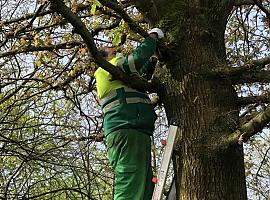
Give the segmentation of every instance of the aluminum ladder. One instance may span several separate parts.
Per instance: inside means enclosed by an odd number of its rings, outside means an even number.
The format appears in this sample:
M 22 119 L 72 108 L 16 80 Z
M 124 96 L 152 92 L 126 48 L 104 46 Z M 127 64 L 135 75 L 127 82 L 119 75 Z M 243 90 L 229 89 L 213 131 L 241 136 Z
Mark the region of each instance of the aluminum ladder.
M 163 153 L 160 170 L 159 171 L 157 176 L 157 180 L 153 194 L 152 199 L 153 200 L 161 200 L 162 198 L 163 193 L 166 180 L 170 162 L 174 146 L 176 139 L 177 132 L 179 128 L 180 127 L 176 126 L 176 123 L 172 123 L 169 127 L 169 128 L 166 145 Z M 173 197 L 169 198 L 172 199 L 173 199 Z

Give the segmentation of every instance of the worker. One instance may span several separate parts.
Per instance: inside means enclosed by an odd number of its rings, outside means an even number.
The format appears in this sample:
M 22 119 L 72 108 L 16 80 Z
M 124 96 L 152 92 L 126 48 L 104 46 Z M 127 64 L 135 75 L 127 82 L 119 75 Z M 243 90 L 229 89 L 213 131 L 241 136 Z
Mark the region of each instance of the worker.
M 97 91 L 104 114 L 104 132 L 106 139 L 108 159 L 114 171 L 115 175 L 114 200 L 151 200 L 154 186 L 152 180 L 151 155 L 151 147 L 150 136 L 153 134 L 156 115 L 154 108 L 147 94 L 129 87 L 121 81 L 114 78 L 110 73 L 99 67 L 95 73 Z M 115 48 L 104 48 L 101 52 L 110 63 L 118 67 L 129 75 L 136 74 L 146 78 L 150 79 L 154 70 L 155 62 L 151 61 L 150 57 L 155 53 L 157 40 L 164 37 L 163 33 L 159 28 L 155 28 L 148 32 L 149 36 L 129 55 L 124 56 L 116 55 Z

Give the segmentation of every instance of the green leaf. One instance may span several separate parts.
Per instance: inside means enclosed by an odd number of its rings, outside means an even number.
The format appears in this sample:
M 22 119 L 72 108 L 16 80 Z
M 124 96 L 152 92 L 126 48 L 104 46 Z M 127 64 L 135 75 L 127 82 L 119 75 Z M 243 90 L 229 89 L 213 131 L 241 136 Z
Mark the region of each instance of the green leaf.
M 39 67 L 42 65 L 42 60 L 40 59 L 38 59 L 36 63 L 36 66 Z
M 92 5 L 91 8 L 91 12 L 90 10 L 91 15 L 95 15 L 97 7 L 102 5 L 100 3 L 100 2 L 96 0 L 94 0 Z
M 117 30 L 115 33 L 115 36 L 112 42 L 113 47 L 114 46 L 118 46 L 121 41 L 121 37 L 122 35 L 120 31 L 121 30 Z
M 95 15 L 97 5 L 96 7 L 96 4 L 93 4 L 91 8 L 91 12 L 90 10 L 91 15 Z

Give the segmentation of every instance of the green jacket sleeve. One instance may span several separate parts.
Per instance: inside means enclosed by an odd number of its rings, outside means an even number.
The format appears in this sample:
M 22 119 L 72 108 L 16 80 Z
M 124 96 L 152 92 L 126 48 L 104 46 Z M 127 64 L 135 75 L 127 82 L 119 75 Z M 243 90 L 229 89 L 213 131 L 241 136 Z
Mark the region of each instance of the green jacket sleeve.
M 148 80 L 150 80 L 151 79 L 154 72 L 156 66 L 156 62 L 150 62 L 150 61 L 149 59 L 141 69 L 140 68 L 139 74 L 144 78 Z
M 124 72 L 128 74 L 137 73 L 140 75 L 142 75 L 146 73 L 150 70 L 151 72 L 150 68 L 154 68 L 153 67 L 151 63 L 149 63 L 149 59 L 154 53 L 156 49 L 156 41 L 153 39 L 148 37 L 134 50 L 132 54 L 125 56 L 123 60 L 120 62 L 116 64 L 120 67 L 121 67 Z

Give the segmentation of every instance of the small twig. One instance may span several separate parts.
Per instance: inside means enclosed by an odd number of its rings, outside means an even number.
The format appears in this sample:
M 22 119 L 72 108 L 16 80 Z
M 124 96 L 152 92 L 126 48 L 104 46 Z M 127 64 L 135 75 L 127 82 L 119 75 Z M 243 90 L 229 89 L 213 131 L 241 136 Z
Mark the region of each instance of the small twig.
M 81 137 L 72 136 L 66 137 L 68 136 L 58 136 L 54 138 L 56 139 L 60 139 L 68 141 L 82 141 L 91 140 L 99 142 L 103 141 L 103 140 L 105 137 L 103 133 L 98 133 L 100 134 L 96 134 L 89 136 L 79 136 Z
M 253 0 L 253 1 L 266 15 L 268 19 L 269 21 L 270 19 L 270 12 L 262 5 L 263 4 L 257 1 L 259 0 Z
M 256 103 L 256 104 L 249 106 L 248 107 L 245 112 L 244 112 L 238 117 L 241 118 L 245 116 L 245 115 L 249 113 L 259 105 L 259 104 Z
M 270 149 L 270 146 L 265 153 L 263 158 L 258 169 L 256 173 L 256 178 L 259 174 L 259 170 L 260 171 L 266 159 L 266 157 Z
M 123 19 L 129 25 L 130 29 L 136 33 L 138 33 L 142 36 L 145 37 L 149 36 L 148 35 L 147 31 L 146 31 L 141 27 L 125 12 L 123 8 L 116 3 L 115 3 L 111 1 L 103 0 L 99 0 L 100 3 L 105 6 L 109 8 L 110 8 L 118 13 Z

